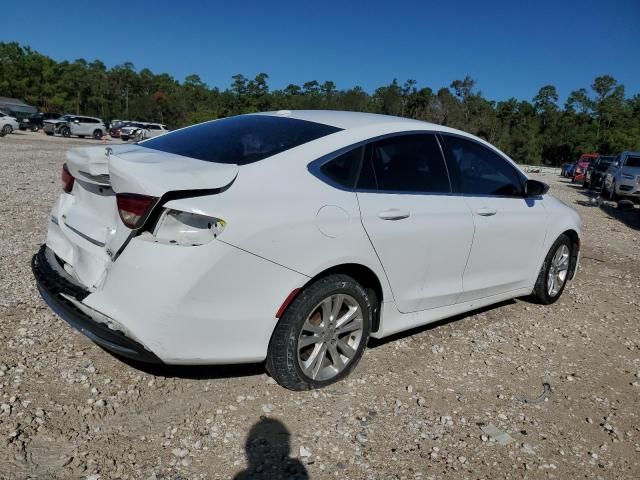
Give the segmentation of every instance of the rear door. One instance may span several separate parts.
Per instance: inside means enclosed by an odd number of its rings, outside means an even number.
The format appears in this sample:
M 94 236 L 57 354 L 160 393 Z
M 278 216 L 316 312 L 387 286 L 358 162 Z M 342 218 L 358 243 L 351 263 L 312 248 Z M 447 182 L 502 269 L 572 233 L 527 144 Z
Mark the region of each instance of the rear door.
M 446 167 L 438 141 L 434 134 L 407 134 L 387 138 L 367 146 L 357 187 L 362 222 L 389 280 L 397 307 L 402 312 L 411 312 L 454 304 L 462 290 L 462 278 L 473 235 L 473 223 L 469 208 L 462 197 L 453 195 Z
M 454 135 L 442 135 L 448 156 L 448 166 L 454 182 L 454 189 L 462 194 L 472 212 L 475 234 L 463 281 L 464 292 L 459 302 L 464 302 L 499 294 L 529 286 L 542 265 L 538 264 L 546 234 L 547 214 L 541 199 L 524 198 L 524 183 L 527 179 L 512 164 L 492 149 L 471 139 Z

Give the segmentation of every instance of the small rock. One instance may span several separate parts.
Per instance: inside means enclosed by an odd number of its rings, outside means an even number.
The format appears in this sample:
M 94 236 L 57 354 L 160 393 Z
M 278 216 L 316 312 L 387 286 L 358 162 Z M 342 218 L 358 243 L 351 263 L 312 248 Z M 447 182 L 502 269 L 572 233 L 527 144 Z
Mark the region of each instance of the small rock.
M 173 455 L 179 458 L 183 458 L 187 456 L 189 452 L 187 449 L 181 448 L 175 448 L 171 451 Z
M 299 451 L 299 456 L 305 458 L 309 457 L 312 455 L 311 451 L 304 446 L 300 446 Z

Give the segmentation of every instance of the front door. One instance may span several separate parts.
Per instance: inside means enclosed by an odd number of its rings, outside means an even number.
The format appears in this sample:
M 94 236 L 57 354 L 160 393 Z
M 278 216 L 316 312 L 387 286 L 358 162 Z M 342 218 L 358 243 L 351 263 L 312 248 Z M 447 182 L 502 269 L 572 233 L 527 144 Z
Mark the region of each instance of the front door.
M 449 169 L 454 179 L 454 187 L 462 194 L 472 213 L 475 230 L 472 246 L 463 280 L 463 293 L 459 302 L 469 301 L 515 290 L 532 285 L 532 280 L 541 267 L 539 263 L 546 234 L 547 215 L 540 198 L 524 198 L 524 183 L 527 179 L 510 162 L 488 147 L 470 139 L 452 135 L 443 135 L 447 150 Z

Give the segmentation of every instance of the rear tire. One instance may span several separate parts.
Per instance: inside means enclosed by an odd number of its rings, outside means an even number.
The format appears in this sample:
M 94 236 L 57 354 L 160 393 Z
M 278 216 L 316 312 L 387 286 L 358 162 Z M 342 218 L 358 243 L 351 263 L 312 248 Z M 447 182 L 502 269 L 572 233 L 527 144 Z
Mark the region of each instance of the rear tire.
M 13 127 L 10 125 L 5 125 L 2 129 L 3 136 L 4 135 L 8 135 L 12 133 L 13 133 Z
M 93 133 L 93 138 L 97 140 L 99 140 L 102 138 L 103 134 L 101 130 L 100 129 L 96 129 Z
M 571 271 L 573 254 L 573 245 L 568 235 L 562 234 L 554 243 L 550 249 L 544 261 L 535 284 L 533 292 L 529 298 L 536 303 L 547 305 L 554 303 L 560 298 L 569 279 L 569 275 Z
M 276 326 L 269 344 L 266 366 L 268 371 L 279 384 L 289 389 L 298 391 L 321 388 L 336 382 L 347 376 L 356 366 L 364 353 L 371 329 L 371 318 L 374 307 L 364 288 L 352 278 L 343 274 L 333 274 L 316 281 L 302 290 L 289 306 Z

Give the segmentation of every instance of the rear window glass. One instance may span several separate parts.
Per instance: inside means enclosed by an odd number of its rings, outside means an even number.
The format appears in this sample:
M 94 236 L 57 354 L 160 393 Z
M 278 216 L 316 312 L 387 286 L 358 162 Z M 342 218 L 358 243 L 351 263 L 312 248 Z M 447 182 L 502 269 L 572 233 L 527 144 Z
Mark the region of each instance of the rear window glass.
M 332 126 L 295 119 L 262 115 L 247 115 L 226 118 L 197 125 L 173 132 L 142 142 L 141 145 L 148 148 L 211 162 L 244 165 L 258 161 L 311 141 L 341 130 Z

